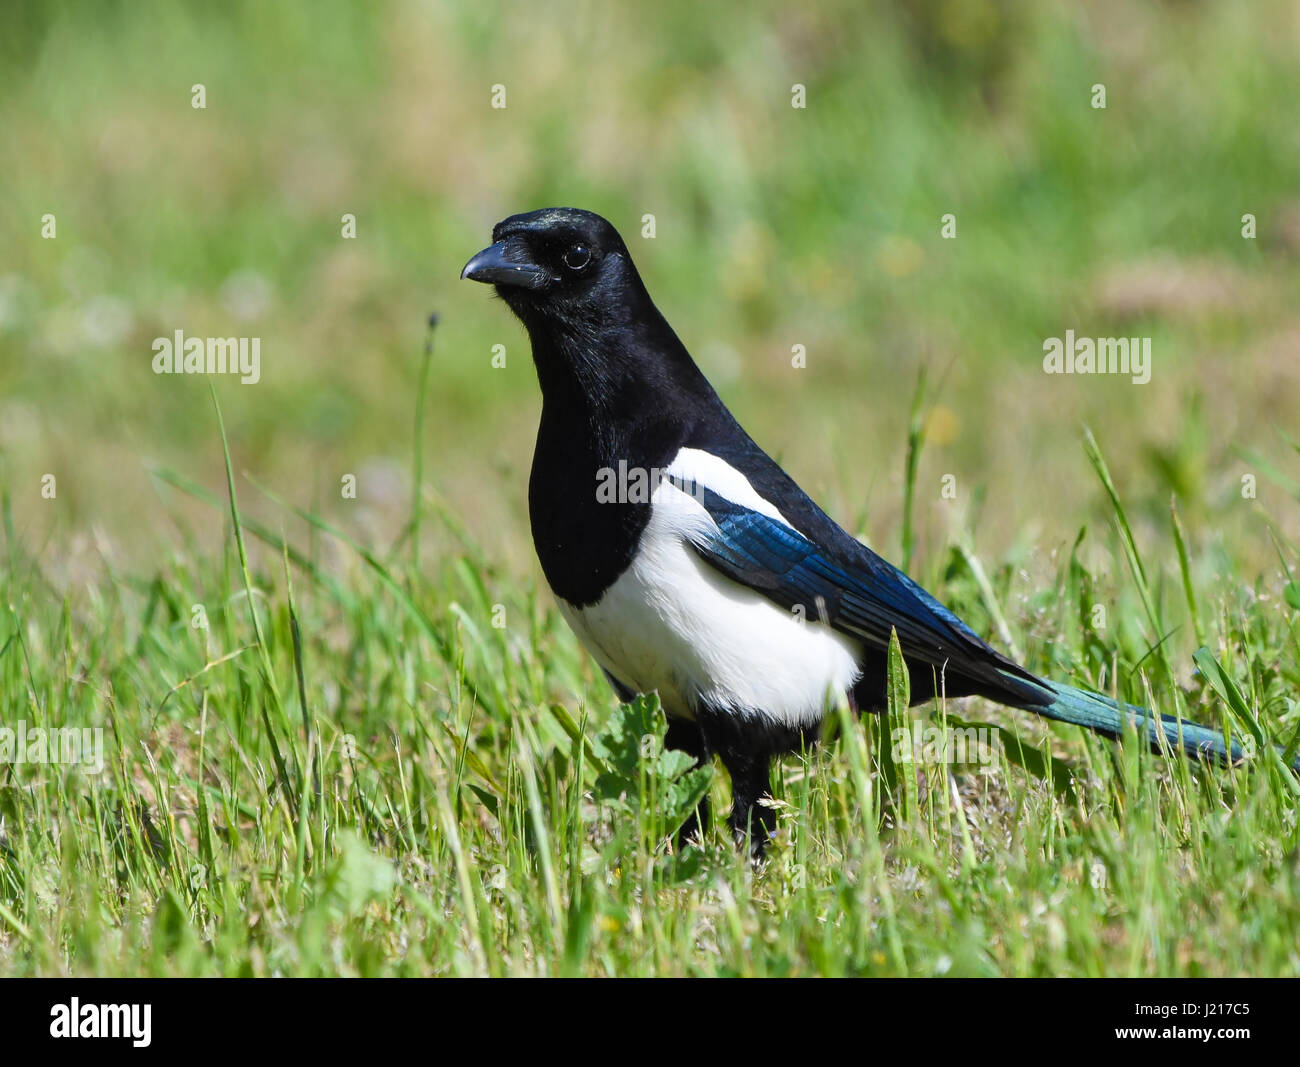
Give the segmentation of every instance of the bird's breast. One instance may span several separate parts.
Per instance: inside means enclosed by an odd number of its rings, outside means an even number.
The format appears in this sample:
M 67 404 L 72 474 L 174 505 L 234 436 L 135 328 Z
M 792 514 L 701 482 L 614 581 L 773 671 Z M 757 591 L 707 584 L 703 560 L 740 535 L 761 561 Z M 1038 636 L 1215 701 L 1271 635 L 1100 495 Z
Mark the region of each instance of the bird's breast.
M 552 404 L 544 408 L 529 483 L 529 513 L 535 548 L 547 581 L 558 597 L 578 605 L 594 604 L 629 566 L 650 518 L 650 473 L 667 463 L 662 457 L 675 451 L 655 433 L 638 433 L 635 448 L 628 433 L 599 439 L 581 429 L 585 421 Z
M 630 565 L 649 517 L 649 505 L 621 504 L 601 504 L 596 501 L 593 476 L 590 497 L 567 486 L 550 483 L 552 479 L 535 475 L 530 486 L 530 519 L 535 549 L 544 574 L 551 589 L 560 599 L 579 605 L 595 604 Z

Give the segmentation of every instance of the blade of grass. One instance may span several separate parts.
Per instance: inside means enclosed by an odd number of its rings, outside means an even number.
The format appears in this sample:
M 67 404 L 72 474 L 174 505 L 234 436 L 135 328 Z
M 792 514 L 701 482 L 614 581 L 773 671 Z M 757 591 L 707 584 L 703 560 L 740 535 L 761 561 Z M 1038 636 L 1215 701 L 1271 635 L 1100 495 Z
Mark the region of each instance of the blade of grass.
M 1161 621 L 1123 504 L 1111 477 L 1109 470 L 1091 429 L 1085 427 L 1085 452 L 1100 480 L 1109 498 L 1115 514 L 1122 546 L 1146 614 L 1156 636 L 1164 633 L 1165 629 Z M 1161 641 L 1157 653 L 1176 699 L 1179 691 L 1176 676 L 1166 649 Z
M 409 526 L 411 542 L 412 564 L 412 578 L 419 576 L 420 530 L 422 512 L 423 456 L 423 433 L 425 402 L 434 346 L 434 333 L 439 320 L 438 315 L 434 313 L 429 316 L 417 390 L 413 450 L 412 514 Z
M 260 619 L 257 612 L 247 553 L 242 530 L 233 475 L 233 470 L 224 421 L 214 385 L 209 386 L 216 413 L 222 445 L 231 515 L 246 596 L 262 667 L 263 679 L 281 720 L 286 716 L 276 681 Z M 264 726 L 282 785 L 287 794 L 291 817 L 296 803 L 292 794 L 293 786 L 265 704 L 259 701 Z
M 926 385 L 926 371 L 923 365 L 919 371 L 913 396 L 910 417 L 905 472 L 902 526 L 902 570 L 911 573 L 915 543 L 913 516 L 914 512 L 915 486 L 920 457 L 925 441 L 925 424 L 923 414 Z
M 1185 531 L 1178 512 L 1176 496 L 1171 494 L 1170 503 L 1171 519 L 1179 562 L 1180 573 L 1198 647 L 1206 644 L 1190 570 L 1190 564 Z

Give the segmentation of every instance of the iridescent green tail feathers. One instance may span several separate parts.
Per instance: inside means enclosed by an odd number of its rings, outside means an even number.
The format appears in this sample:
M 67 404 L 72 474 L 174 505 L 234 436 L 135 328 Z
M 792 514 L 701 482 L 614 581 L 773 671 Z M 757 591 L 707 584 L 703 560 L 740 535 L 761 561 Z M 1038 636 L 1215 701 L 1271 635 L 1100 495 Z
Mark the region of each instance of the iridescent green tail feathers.
M 1041 682 L 1054 698 L 1050 703 L 1029 709 L 1045 717 L 1082 727 L 1113 738 L 1118 738 L 1129 728 L 1145 733 L 1153 751 L 1184 751 L 1195 759 L 1237 763 L 1247 757 L 1247 753 L 1242 744 L 1235 741 L 1229 745 L 1220 731 L 1166 714 L 1158 715 L 1141 706 L 1118 703 L 1104 695 L 1045 680 Z M 1300 774 L 1300 758 L 1292 767 Z

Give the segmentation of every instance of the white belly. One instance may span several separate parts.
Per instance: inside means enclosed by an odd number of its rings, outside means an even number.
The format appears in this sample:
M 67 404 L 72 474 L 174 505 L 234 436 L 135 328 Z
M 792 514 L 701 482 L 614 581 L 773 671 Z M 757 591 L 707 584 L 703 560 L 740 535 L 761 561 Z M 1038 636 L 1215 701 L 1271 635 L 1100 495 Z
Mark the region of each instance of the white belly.
M 811 725 L 821 720 L 829 704 L 849 690 L 859 674 L 860 643 L 814 621 L 806 621 L 717 572 L 696 553 L 685 537 L 693 523 L 714 521 L 697 501 L 666 482 L 654 494 L 650 519 L 633 562 L 596 604 L 578 609 L 560 599 L 562 613 L 588 651 L 620 682 L 640 692 L 657 691 L 667 712 L 691 718 L 698 706 L 766 717 L 787 725 Z

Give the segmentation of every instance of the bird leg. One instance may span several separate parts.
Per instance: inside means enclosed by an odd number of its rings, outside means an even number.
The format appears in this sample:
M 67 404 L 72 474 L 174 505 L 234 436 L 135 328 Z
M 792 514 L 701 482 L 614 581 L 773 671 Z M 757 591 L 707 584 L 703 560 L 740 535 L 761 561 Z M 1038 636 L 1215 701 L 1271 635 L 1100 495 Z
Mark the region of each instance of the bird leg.
M 669 717 L 665 743 L 666 748 L 682 751 L 695 758 L 695 767 L 703 766 L 709 756 L 702 729 L 693 721 Z M 689 844 L 702 842 L 704 831 L 707 827 L 709 814 L 709 800 L 705 795 L 677 832 L 675 841 L 677 849 L 681 850 Z
M 773 757 L 790 752 L 797 752 L 816 741 L 816 729 L 785 724 L 763 715 L 743 714 L 730 709 L 721 711 L 705 707 L 697 710 L 697 719 L 708 751 L 718 753 L 732 780 L 733 806 L 729 822 L 738 843 L 747 843 L 754 858 L 760 858 L 776 825 L 776 811 L 761 801 L 770 796 L 770 766 Z
M 770 754 L 733 749 L 719 753 L 732 779 L 733 806 L 729 819 L 730 826 L 738 844 L 748 843 L 751 854 L 755 859 L 762 858 L 768 841 L 776 827 L 776 814 L 773 808 L 761 802 L 770 795 Z

